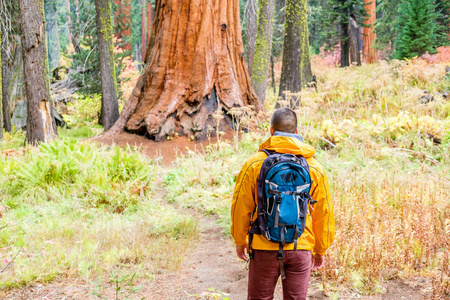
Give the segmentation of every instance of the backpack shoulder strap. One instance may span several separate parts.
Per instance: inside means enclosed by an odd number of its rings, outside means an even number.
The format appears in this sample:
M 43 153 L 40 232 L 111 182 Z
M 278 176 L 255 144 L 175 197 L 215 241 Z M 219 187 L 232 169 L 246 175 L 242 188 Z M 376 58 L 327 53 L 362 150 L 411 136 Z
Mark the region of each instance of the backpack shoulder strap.
M 274 151 L 270 151 L 266 149 L 262 149 L 262 153 L 263 151 L 265 153 L 269 156 L 274 153 L 276 152 Z

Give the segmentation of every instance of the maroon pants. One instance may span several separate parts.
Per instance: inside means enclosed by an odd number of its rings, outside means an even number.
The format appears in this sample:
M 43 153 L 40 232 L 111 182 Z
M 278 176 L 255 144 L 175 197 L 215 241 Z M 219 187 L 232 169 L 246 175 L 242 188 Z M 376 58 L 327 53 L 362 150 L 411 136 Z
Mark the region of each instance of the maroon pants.
M 280 275 L 279 263 L 277 257 L 277 251 L 253 250 L 254 256 L 250 261 L 248 287 L 248 300 L 269 300 L 273 299 L 275 286 Z M 282 282 L 284 300 L 290 299 L 295 300 L 306 299 L 312 260 L 312 256 L 310 251 L 300 250 L 294 251 L 286 250 L 283 254 L 285 273 L 286 278 Z

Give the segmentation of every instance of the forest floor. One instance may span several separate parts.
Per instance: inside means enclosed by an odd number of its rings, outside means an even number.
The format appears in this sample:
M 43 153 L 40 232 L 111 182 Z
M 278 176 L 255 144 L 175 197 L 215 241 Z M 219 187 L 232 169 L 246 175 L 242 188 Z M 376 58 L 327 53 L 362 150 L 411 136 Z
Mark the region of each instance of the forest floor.
M 143 286 L 139 291 L 134 291 L 123 283 L 115 283 L 104 279 L 101 283 L 89 282 L 70 277 L 57 279 L 49 283 L 42 283 L 36 282 L 23 288 L 11 290 L 2 295 L 4 299 L 38 299 L 42 300 L 71 299 L 224 299 L 246 299 L 247 278 L 246 263 L 239 260 L 236 256 L 232 240 L 224 234 L 223 229 L 212 216 L 205 216 L 196 212 L 191 212 L 198 219 L 200 234 L 199 240 L 187 250 L 181 267 L 175 271 L 161 272 L 150 279 L 136 279 L 132 281 L 132 286 Z M 384 292 L 381 296 L 363 296 L 357 293 L 350 287 L 340 286 L 329 288 L 334 284 L 328 283 L 328 292 L 324 292 L 322 280 L 319 275 L 311 277 L 308 299 L 426 299 L 426 293 L 430 283 L 419 279 L 414 281 L 391 280 L 383 284 Z M 204 147 L 209 141 L 198 143 L 190 141 L 184 137 L 177 137 L 173 140 L 161 143 L 156 143 L 140 136 L 125 133 L 107 138 L 101 138 L 96 141 L 102 144 L 112 144 L 137 147 L 148 156 L 154 159 L 162 158 L 163 165 L 168 165 L 181 152 L 189 151 L 186 147 L 193 150 Z M 274 299 L 283 299 L 280 281 L 277 286 Z M 116 295 L 118 285 L 121 289 L 121 295 Z

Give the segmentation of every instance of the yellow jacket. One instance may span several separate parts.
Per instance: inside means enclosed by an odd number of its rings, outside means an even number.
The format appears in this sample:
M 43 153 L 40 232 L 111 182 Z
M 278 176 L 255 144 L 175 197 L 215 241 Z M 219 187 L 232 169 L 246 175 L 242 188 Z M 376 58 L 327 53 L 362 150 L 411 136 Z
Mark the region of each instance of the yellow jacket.
M 236 245 L 246 245 L 250 221 L 253 215 L 253 222 L 256 218 L 256 214 L 252 213 L 257 210 L 257 182 L 262 164 L 267 156 L 261 149 L 271 150 L 281 153 L 287 153 L 304 156 L 309 164 L 312 184 L 310 193 L 313 199 L 317 201 L 309 211 L 305 226 L 305 230 L 298 240 L 298 249 L 306 250 L 310 250 L 323 256 L 334 240 L 335 228 L 333 207 L 327 178 L 322 166 L 313 158 L 315 151 L 313 147 L 294 138 L 279 136 L 272 136 L 260 146 L 260 151 L 246 161 L 237 178 L 231 209 L 231 234 L 233 237 Z M 279 250 L 279 243 L 268 241 L 264 236 L 255 234 L 252 243 L 251 248 L 259 250 Z M 294 250 L 294 243 L 289 243 L 284 245 L 284 250 Z

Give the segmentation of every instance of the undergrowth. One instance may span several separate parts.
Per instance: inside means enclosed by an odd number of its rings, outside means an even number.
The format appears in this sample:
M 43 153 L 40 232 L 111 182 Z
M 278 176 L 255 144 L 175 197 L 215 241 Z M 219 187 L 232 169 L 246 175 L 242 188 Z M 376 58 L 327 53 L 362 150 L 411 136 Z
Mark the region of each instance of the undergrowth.
M 423 60 L 409 60 L 340 69 L 322 67 L 314 69 L 318 82 L 318 89 L 305 89 L 300 94 L 302 105 L 297 111 L 299 118 L 299 129 L 305 140 L 317 149 L 316 158 L 326 168 L 331 186 L 336 219 L 336 241 L 328 251 L 325 268 L 320 274 L 324 280 L 324 291 L 337 295 L 343 285 L 361 294 L 381 294 L 386 281 L 398 278 L 404 280 L 419 277 L 427 279 L 431 297 L 438 299 L 450 295 L 450 263 L 448 254 L 450 226 L 450 100 L 444 97 L 450 86 L 443 63 L 430 64 Z M 26 284 L 67 274 L 88 279 L 120 269 L 151 277 L 158 272 L 178 265 L 189 241 L 198 237 L 196 216 L 215 215 L 226 234 L 230 230 L 230 207 L 236 176 L 243 164 L 269 135 L 269 112 L 239 122 L 249 133 L 235 132 L 240 140 L 224 141 L 204 147 L 192 147 L 176 158 L 169 167 L 164 167 L 132 150 L 97 146 L 77 139 L 91 135 L 86 128 L 72 137 L 70 131 L 62 131 L 64 138 L 38 148 L 22 147 L 24 136 L 21 132 L 6 137 L 0 146 L 5 155 L 0 160 L 0 204 L 6 209 L 0 222 L 2 228 L 0 256 L 8 261 L 22 248 L 13 265 L 0 275 L 2 287 Z M 272 111 L 277 99 L 273 94 L 266 98 L 265 107 Z M 427 102 L 421 97 L 432 95 Z

